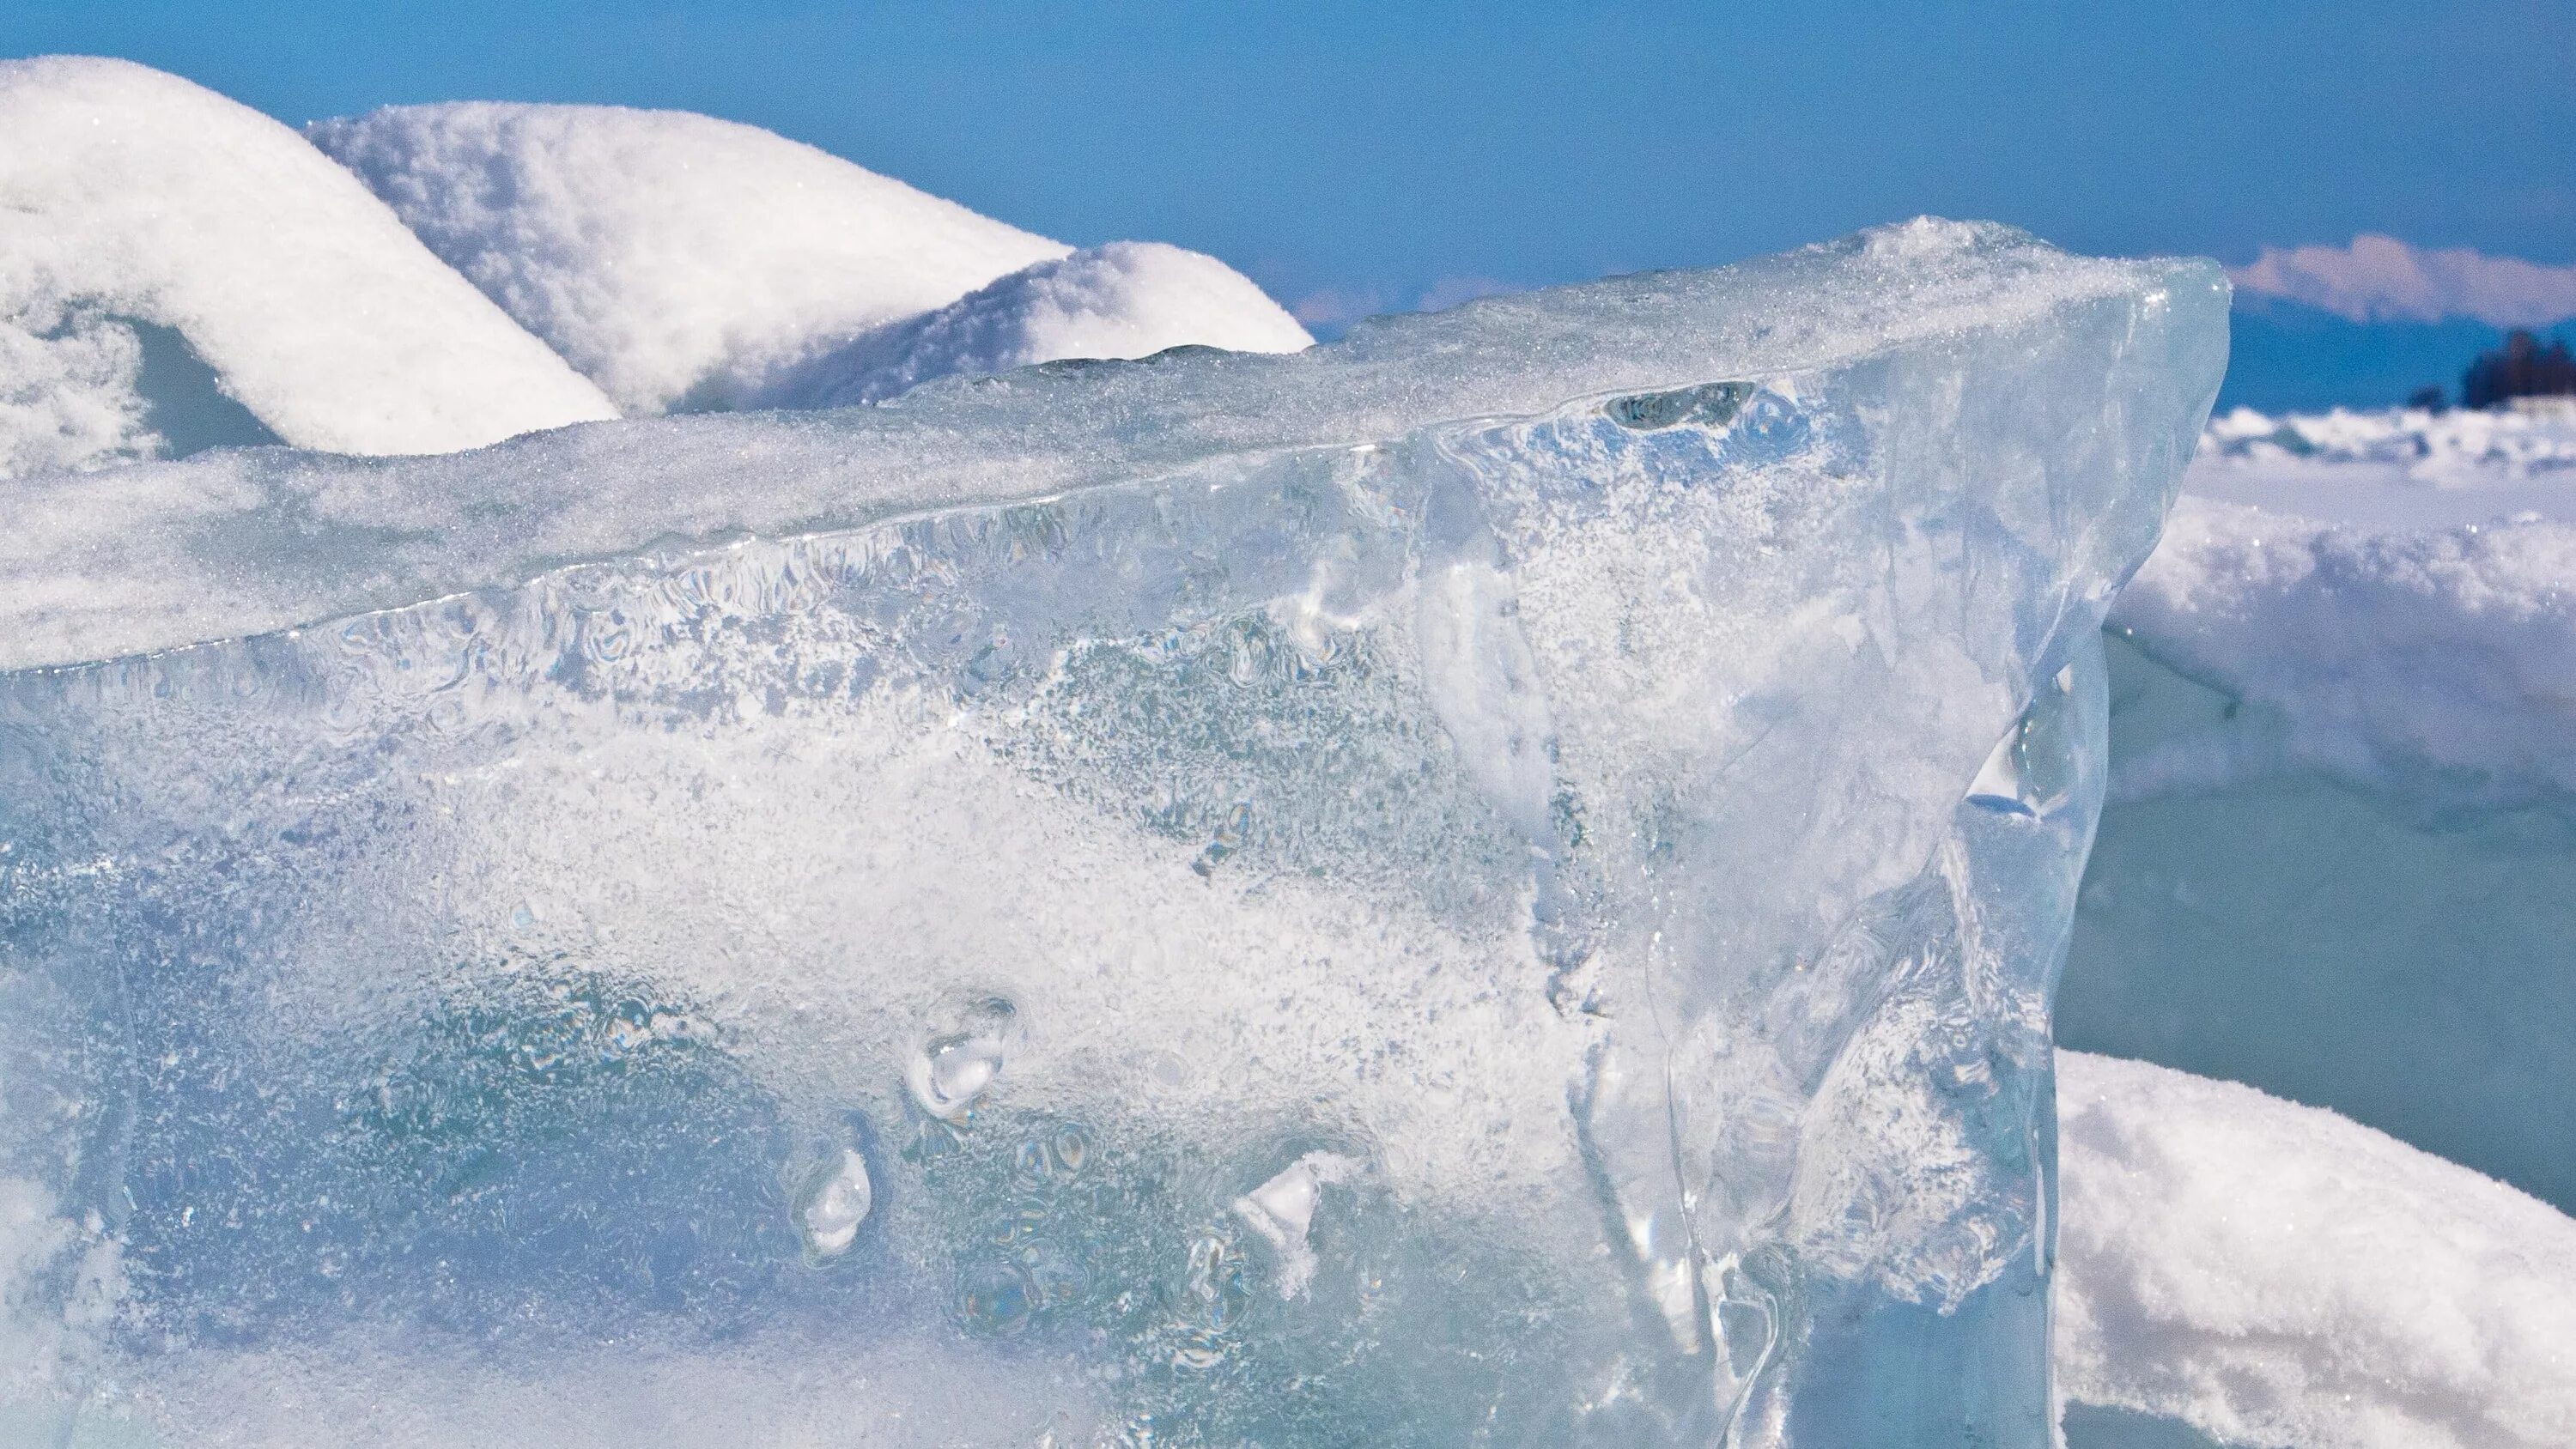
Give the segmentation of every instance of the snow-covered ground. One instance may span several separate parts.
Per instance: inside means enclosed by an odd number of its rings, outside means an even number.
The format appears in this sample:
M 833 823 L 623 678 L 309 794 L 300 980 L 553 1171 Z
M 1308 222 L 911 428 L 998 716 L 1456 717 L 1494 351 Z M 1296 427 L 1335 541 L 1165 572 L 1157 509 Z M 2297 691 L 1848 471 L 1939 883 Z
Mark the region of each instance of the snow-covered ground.
M 122 61 L 54 56 L 0 68 L 0 479 L 265 443 L 352 454 L 436 454 L 616 415 L 873 401 L 934 378 L 1071 358 L 1134 358 L 1182 345 L 1293 352 L 1312 340 L 1276 303 L 1218 259 L 1151 242 L 1076 251 L 764 130 L 687 113 L 480 103 L 400 108 L 314 125 L 306 135 L 179 78 Z
M 2576 1222 L 2530 1197 L 2328 1112 L 2157 1066 L 2069 1052 L 2060 1054 L 2060 1147 L 2063 1178 L 2057 1354 L 2063 1392 L 2075 1400 L 2180 1420 L 2230 1443 L 2370 1449 L 2487 1449 L 2576 1443 Z

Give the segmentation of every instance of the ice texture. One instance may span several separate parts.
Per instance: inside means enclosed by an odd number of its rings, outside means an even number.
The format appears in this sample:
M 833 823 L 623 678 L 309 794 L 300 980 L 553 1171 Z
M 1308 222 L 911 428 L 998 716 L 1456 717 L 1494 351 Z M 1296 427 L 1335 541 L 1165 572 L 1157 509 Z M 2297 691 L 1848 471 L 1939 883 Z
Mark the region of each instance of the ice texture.
M 2576 1222 L 2516 1191 L 2321 1110 L 2151 1065 L 2066 1051 L 2058 1056 L 2064 1181 L 2058 1361 L 2069 1397 L 2187 1426 L 2227 1444 L 2400 1449 L 2539 1449 L 2576 1442 Z M 2070 1449 L 2090 1449 L 2071 1418 Z
M 154 1443 L 348 1441 L 953 1444 L 2048 1444 L 2053 1134 L 2048 1002 L 2104 777 L 2102 611 L 2151 546 L 2224 367 L 2226 287 L 2208 263 L 2081 260 L 2004 229 L 1924 220 L 1717 272 L 1648 274 L 1364 325 L 1336 345 L 1272 357 L 1200 351 L 931 384 L 875 409 L 600 424 L 452 457 L 382 462 L 252 452 L 33 481 L 0 556 L 0 1063 L 9 1399 L 27 1424 Z
M 615 416 L 605 396 L 429 253 L 379 201 L 285 126 L 184 80 L 124 61 L 62 56 L 0 63 L 0 477 L 186 452 L 212 444 L 278 442 L 358 454 L 420 453 L 474 447 L 534 429 Z

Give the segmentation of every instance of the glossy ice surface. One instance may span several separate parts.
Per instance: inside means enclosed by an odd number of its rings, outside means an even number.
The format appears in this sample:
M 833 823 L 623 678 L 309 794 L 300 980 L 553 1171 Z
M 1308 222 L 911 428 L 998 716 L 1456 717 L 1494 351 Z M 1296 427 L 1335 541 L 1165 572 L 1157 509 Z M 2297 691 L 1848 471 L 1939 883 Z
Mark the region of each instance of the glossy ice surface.
M 2048 1002 L 2103 781 L 2102 610 L 2151 546 L 2224 364 L 2224 282 L 2207 264 L 2074 259 L 2001 229 L 1922 221 L 1723 271 L 1631 277 L 1370 326 L 1286 358 L 1195 352 L 929 387 L 883 409 L 598 425 L 443 458 L 372 463 L 268 450 L 33 482 L 0 559 L 0 1235 L 0 1422 L 91 1443 L 404 1443 L 2046 1445 L 2051 1164 Z

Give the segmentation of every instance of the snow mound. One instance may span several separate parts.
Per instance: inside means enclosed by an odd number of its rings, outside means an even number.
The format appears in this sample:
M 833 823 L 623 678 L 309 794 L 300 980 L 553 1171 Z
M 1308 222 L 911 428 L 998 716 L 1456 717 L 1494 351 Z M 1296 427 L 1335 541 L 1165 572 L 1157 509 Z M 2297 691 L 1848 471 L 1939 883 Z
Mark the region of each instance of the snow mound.
M 204 443 L 278 441 L 341 453 L 408 454 L 471 448 L 527 431 L 615 415 L 601 394 L 434 257 L 346 173 L 277 122 L 174 76 L 108 58 L 51 57 L 0 63 L 0 322 L 0 477 L 181 452 Z
M 1005 273 L 1066 254 L 1068 248 L 759 128 L 690 113 L 605 107 L 470 102 L 387 109 L 310 127 L 311 140 L 354 172 L 436 252 L 633 413 L 729 407 L 785 370 L 860 334 L 941 306 Z
M 2113 608 L 2112 622 L 2160 661 L 2259 710 L 2166 740 L 2145 757 L 2121 761 L 2113 780 L 2114 798 L 2223 786 L 2237 779 L 2316 769 L 2368 790 L 2438 804 L 2507 805 L 2538 796 L 2576 797 L 2576 591 L 2576 526 L 2533 517 L 2420 531 L 2335 524 L 2187 495 L 2178 503 L 2159 548 Z
M 1025 267 L 930 313 L 867 334 L 798 368 L 756 398 L 759 405 L 820 408 L 877 402 L 940 376 L 988 375 L 1035 363 L 1069 359 L 1134 359 L 1188 344 L 1251 352 L 1292 352 L 1313 342 L 1294 318 L 1249 280 L 1213 257 L 1160 243 L 1118 242 Z
M 2069 1052 L 2058 1055 L 2062 1202 L 2056 1363 L 2066 1397 L 2178 1420 L 2231 1443 L 2371 1449 L 2508 1449 L 2576 1444 L 2576 1222 L 2521 1193 L 2327 1112 L 2147 1064 Z

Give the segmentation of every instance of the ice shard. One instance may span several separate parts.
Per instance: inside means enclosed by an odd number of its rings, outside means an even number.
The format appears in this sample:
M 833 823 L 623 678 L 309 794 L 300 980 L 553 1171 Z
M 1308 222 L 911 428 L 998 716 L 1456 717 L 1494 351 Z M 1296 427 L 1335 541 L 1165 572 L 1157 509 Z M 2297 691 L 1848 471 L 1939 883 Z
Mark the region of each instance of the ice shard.
M 1377 324 L 1292 357 L 1190 352 L 931 386 L 879 409 L 593 425 L 448 458 L 380 462 L 260 450 L 24 484 L 0 572 L 0 1396 L 12 1424 L 152 1444 L 296 1442 L 319 1423 L 366 1443 L 2046 1445 L 2052 985 L 2102 784 L 2102 611 L 2151 546 L 2224 364 L 2225 283 L 2207 263 L 2076 259 L 2003 229 L 1921 221 L 1721 271 L 1628 277 Z

